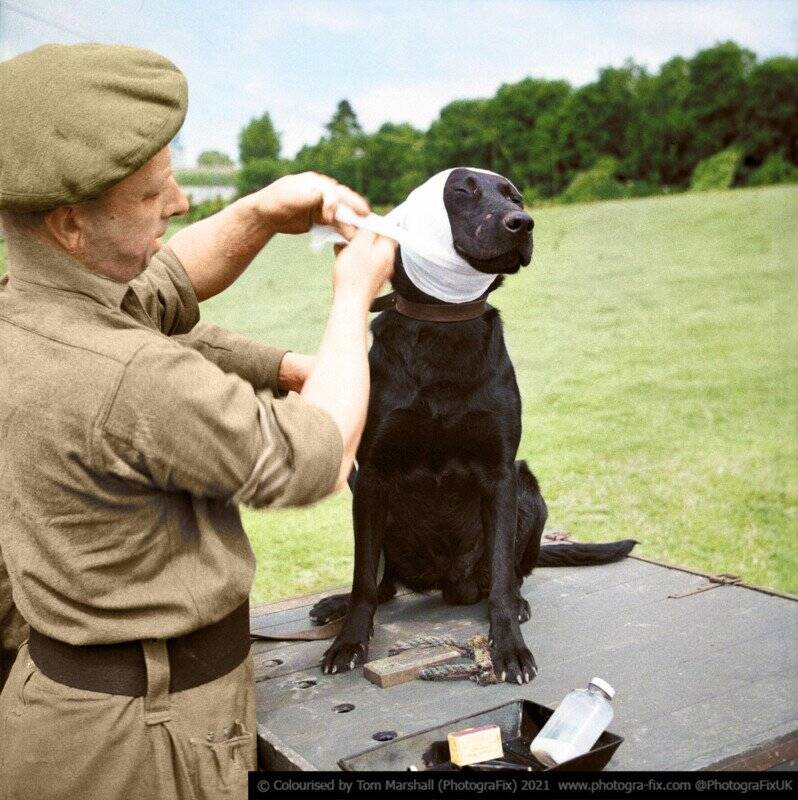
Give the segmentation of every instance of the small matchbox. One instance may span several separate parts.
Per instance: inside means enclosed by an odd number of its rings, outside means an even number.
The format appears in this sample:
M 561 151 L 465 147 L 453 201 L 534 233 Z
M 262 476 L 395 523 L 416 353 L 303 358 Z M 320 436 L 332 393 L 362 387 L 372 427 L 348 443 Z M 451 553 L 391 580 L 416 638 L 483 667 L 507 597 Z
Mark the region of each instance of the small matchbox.
M 458 766 L 464 766 L 492 759 L 504 757 L 500 729 L 496 724 L 469 728 L 447 734 L 451 761 Z

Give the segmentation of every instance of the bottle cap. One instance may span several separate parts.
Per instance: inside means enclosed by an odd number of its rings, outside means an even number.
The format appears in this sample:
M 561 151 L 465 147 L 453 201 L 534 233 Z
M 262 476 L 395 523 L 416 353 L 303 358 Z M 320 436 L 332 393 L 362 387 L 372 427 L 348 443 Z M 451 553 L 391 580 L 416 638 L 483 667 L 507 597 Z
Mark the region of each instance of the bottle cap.
M 602 679 L 598 677 L 593 677 L 589 684 L 594 686 L 602 691 L 612 700 L 616 692 L 615 691 L 612 686 Z

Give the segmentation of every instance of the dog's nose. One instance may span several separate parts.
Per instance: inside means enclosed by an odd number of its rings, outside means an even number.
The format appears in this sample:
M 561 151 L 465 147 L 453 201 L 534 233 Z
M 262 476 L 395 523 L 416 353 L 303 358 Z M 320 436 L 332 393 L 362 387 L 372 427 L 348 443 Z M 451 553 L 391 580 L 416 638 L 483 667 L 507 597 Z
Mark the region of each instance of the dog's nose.
M 534 221 L 528 214 L 520 210 L 516 210 L 509 213 L 502 219 L 502 223 L 507 230 L 515 234 L 523 232 L 530 233 L 534 226 Z

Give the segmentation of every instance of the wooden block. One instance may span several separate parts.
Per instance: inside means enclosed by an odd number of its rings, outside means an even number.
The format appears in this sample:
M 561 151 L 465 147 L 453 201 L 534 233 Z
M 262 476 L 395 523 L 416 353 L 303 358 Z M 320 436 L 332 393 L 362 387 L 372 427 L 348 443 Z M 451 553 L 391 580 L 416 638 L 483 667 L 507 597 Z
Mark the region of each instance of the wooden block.
M 444 646 L 429 648 L 420 648 L 406 651 L 397 655 L 369 662 L 364 667 L 364 675 L 368 680 L 382 688 L 388 688 L 415 679 L 423 668 L 443 663 L 460 657 L 460 653 L 456 649 Z
M 501 738 L 501 731 L 498 725 L 489 724 L 449 733 L 447 737 L 451 762 L 459 766 L 464 766 L 484 761 L 503 757 L 503 748 Z

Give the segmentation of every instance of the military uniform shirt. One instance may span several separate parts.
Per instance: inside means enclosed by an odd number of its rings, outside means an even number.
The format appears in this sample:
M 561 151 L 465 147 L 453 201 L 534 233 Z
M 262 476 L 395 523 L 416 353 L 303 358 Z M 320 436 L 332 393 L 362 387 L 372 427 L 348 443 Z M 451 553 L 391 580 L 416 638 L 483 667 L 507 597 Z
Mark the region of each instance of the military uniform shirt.
M 73 645 L 178 636 L 221 619 L 247 599 L 256 564 L 241 523 L 238 502 L 261 508 L 309 504 L 329 494 L 339 473 L 343 447 L 339 430 L 329 414 L 292 392 L 279 397 L 276 372 L 284 350 L 268 347 L 210 325 L 199 324 L 198 302 L 187 274 L 169 247 L 159 252 L 140 276 L 127 285 L 91 273 L 63 252 L 31 236 L 9 236 L 9 273 L 0 280 L 0 544 L 18 609 L 35 629 Z

